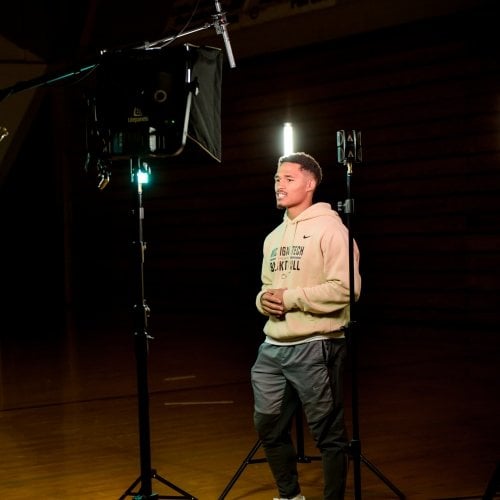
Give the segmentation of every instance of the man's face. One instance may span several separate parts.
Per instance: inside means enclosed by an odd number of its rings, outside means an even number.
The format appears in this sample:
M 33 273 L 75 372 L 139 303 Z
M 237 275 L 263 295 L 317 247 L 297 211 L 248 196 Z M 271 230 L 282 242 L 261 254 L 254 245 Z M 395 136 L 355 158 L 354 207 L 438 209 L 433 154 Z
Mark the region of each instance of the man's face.
M 296 163 L 285 162 L 279 166 L 274 178 L 275 182 L 275 192 L 277 207 L 291 211 L 293 216 L 299 213 L 310 205 L 315 185 L 315 181 L 313 175 L 309 172 L 302 169 L 300 164 Z

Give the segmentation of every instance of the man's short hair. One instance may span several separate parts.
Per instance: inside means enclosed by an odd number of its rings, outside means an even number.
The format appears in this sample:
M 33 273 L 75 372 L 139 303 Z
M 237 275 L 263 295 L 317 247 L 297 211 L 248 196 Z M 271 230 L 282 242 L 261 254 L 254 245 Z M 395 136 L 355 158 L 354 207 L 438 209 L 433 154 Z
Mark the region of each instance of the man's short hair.
M 278 161 L 278 167 L 282 164 L 286 162 L 295 163 L 299 164 L 303 170 L 306 170 L 313 174 L 318 186 L 322 179 L 322 171 L 321 167 L 317 161 L 310 155 L 304 152 L 297 152 L 287 155 L 281 156 Z

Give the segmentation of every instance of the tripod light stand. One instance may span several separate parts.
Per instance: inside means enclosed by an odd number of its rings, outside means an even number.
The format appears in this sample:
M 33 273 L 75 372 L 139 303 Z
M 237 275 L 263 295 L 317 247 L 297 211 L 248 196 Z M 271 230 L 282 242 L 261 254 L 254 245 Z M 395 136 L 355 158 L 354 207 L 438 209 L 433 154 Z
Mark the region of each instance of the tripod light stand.
M 398 498 L 405 499 L 405 495 L 391 482 L 369 461 L 362 455 L 359 431 L 359 416 L 357 366 L 357 333 L 356 304 L 354 288 L 354 240 L 352 228 L 352 220 L 354 212 L 354 200 L 352 196 L 352 189 L 353 167 L 354 163 L 360 163 L 362 158 L 361 149 L 361 133 L 354 130 L 348 131 L 341 130 L 337 132 L 337 157 L 338 163 L 346 166 L 346 199 L 344 203 L 339 202 L 338 211 L 344 213 L 349 236 L 349 268 L 350 290 L 350 319 L 345 329 L 346 338 L 351 361 L 352 385 L 352 436 L 349 446 L 349 452 L 354 465 L 354 492 L 356 500 L 361 500 L 361 463 L 363 463 L 396 494 Z
M 142 188 L 144 180 L 142 176 L 149 175 L 149 167 L 139 159 L 130 159 L 131 180 L 137 188 L 136 204 L 133 213 L 135 217 L 136 230 L 135 239 L 133 243 L 135 259 L 134 277 L 135 287 L 135 299 L 133 308 L 135 329 L 134 334 L 136 362 L 137 369 L 138 407 L 140 454 L 140 476 L 134 481 L 120 498 L 122 500 L 131 495 L 137 500 L 162 499 L 169 499 L 178 498 L 196 500 L 196 498 L 162 477 L 151 466 L 149 406 L 148 371 L 147 367 L 149 342 L 151 338 L 147 332 L 147 323 L 150 310 L 145 301 L 144 288 L 144 259 L 145 245 L 143 239 L 143 227 L 144 211 L 142 203 Z M 156 479 L 182 495 L 180 496 L 166 496 L 153 493 L 152 488 L 152 479 Z M 133 490 L 140 484 L 139 492 Z
M 151 467 L 148 376 L 147 362 L 150 337 L 147 331 L 149 309 L 145 301 L 143 268 L 145 249 L 142 224 L 144 217 L 142 202 L 144 176 L 149 175 L 149 167 L 143 160 L 147 158 L 166 158 L 182 153 L 188 137 L 201 146 L 217 160 L 220 155 L 220 140 L 219 105 L 211 108 L 207 105 L 219 101 L 221 63 L 220 50 L 185 45 L 174 50 L 156 51 L 135 50 L 129 53 L 109 54 L 97 72 L 98 84 L 96 92 L 89 100 L 88 139 L 91 149 L 89 165 L 96 164 L 100 189 L 105 187 L 109 179 L 106 165 L 111 158 L 129 158 L 131 178 L 136 190 L 136 203 L 133 211 L 135 227 L 134 249 L 134 335 L 137 372 L 138 404 L 141 473 L 120 498 L 132 496 L 137 500 L 165 498 L 179 498 L 196 500 L 193 496 L 163 478 Z M 156 479 L 175 490 L 180 496 L 161 496 L 152 492 L 152 479 Z M 198 133 L 199 128 L 210 133 Z

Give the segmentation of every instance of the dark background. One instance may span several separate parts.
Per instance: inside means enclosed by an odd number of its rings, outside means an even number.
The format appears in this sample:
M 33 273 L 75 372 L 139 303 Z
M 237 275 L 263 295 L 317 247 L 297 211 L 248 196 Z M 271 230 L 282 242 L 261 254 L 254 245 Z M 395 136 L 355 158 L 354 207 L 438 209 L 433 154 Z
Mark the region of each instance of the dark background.
M 297 149 L 316 155 L 326 173 L 319 197 L 334 204 L 345 199 L 345 167 L 336 162 L 336 131 L 341 129 L 362 131 L 363 163 L 355 164 L 352 190 L 357 205 L 353 229 L 361 248 L 364 286 L 359 312 L 365 331 L 390 325 L 422 327 L 428 342 L 443 329 L 450 329 L 476 343 L 497 330 L 498 320 L 499 175 L 498 110 L 499 56 L 495 34 L 496 4 L 482 1 L 476 9 L 281 52 L 243 58 L 233 70 L 224 65 L 221 97 L 222 159 L 220 165 L 189 141 L 181 156 L 150 160 L 153 180 L 143 193 L 146 297 L 155 318 L 188 312 L 190 316 L 220 315 L 234 317 L 234 329 L 254 322 L 254 297 L 258 288 L 262 238 L 283 216 L 273 205 L 272 176 L 281 148 L 281 128 L 284 121 L 294 122 Z M 2 342 L 63 333 L 67 316 L 84 321 L 104 315 L 125 314 L 135 299 L 136 254 L 131 249 L 136 236 L 136 217 L 131 213 L 138 199 L 127 160 L 114 161 L 110 186 L 99 192 L 95 172 L 85 172 L 85 93 L 92 77 L 40 90 L 37 111 L 2 188 L 4 322 L 14 327 L 3 329 Z

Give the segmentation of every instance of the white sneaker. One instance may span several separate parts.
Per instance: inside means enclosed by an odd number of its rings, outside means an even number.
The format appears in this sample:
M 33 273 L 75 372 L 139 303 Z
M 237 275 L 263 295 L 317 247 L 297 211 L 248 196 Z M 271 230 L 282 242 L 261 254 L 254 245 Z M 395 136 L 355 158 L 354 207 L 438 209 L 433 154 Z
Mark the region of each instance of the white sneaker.
M 301 495 L 297 495 L 291 499 L 287 499 L 279 498 L 276 497 L 272 500 L 306 500 L 305 496 Z

